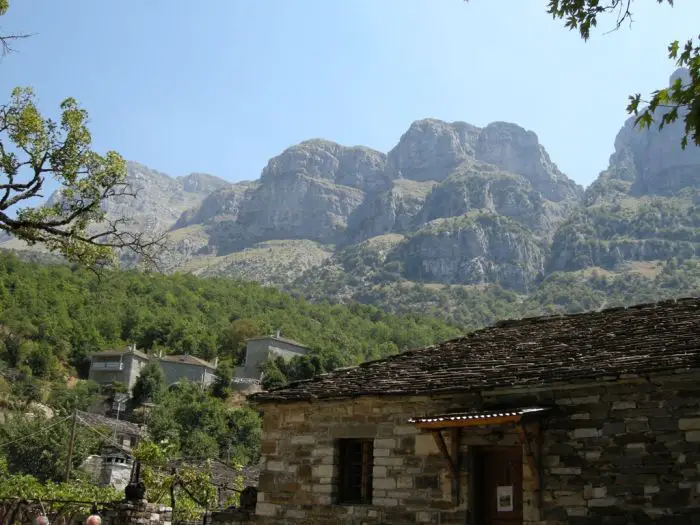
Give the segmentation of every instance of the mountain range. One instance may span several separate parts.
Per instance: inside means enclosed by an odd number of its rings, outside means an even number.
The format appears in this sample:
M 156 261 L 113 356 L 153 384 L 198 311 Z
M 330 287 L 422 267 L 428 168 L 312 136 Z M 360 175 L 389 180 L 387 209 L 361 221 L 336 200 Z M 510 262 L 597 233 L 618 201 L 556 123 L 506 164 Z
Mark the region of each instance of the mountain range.
M 127 176 L 139 196 L 106 204 L 109 215 L 131 217 L 133 229 L 168 230 L 168 247 L 163 256 L 163 271 L 254 280 L 319 300 L 370 302 L 388 309 L 437 314 L 470 326 L 515 312 L 516 304 L 530 304 L 532 311 L 588 308 L 652 298 L 700 293 L 700 273 L 695 264 L 700 255 L 700 147 L 681 149 L 682 123 L 640 131 L 630 118 L 618 133 L 608 167 L 586 190 L 567 177 L 552 160 L 535 133 L 510 122 L 494 122 L 481 128 L 467 123 L 425 119 L 414 122 L 387 154 L 362 146 L 347 147 L 324 139 L 306 140 L 270 159 L 257 180 L 231 183 L 211 175 L 197 173 L 175 178 L 130 161 Z M 14 239 L 0 247 L 23 249 Z M 567 297 L 551 297 L 553 286 Z

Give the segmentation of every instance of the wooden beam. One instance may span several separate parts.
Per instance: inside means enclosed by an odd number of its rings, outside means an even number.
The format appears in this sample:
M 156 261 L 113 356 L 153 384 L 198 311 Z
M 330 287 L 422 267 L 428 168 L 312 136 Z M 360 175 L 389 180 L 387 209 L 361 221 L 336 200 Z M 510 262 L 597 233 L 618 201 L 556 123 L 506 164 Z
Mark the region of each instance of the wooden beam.
M 540 449 L 539 445 L 540 427 L 539 422 L 534 422 L 529 425 L 531 430 L 528 432 L 523 424 L 516 425 L 516 429 L 521 439 L 528 464 L 536 483 L 536 490 L 540 492 L 540 474 L 539 461 Z
M 461 466 L 460 443 L 460 436 L 461 432 L 460 428 L 451 428 L 451 455 L 453 463 L 455 466 L 455 471 L 452 477 L 452 499 L 454 504 L 458 506 L 460 499 L 460 478 Z
M 458 506 L 460 499 L 460 456 L 459 452 L 460 442 L 460 428 L 453 428 L 451 431 L 451 453 L 448 449 L 441 430 L 433 430 L 432 433 L 439 450 L 448 463 L 451 479 L 451 492 L 453 504 Z
M 490 426 L 501 425 L 509 423 L 518 423 L 521 419 L 521 415 L 514 415 L 512 416 L 500 416 L 485 418 L 479 418 L 455 420 L 436 421 L 426 422 L 419 422 L 415 423 L 416 427 L 421 429 L 432 430 L 451 428 L 462 428 L 478 426 Z
M 443 457 L 447 460 L 451 475 L 453 479 L 458 478 L 459 473 L 455 462 L 450 454 L 448 450 L 443 436 L 441 431 L 437 430 L 432 432 L 436 443 Z

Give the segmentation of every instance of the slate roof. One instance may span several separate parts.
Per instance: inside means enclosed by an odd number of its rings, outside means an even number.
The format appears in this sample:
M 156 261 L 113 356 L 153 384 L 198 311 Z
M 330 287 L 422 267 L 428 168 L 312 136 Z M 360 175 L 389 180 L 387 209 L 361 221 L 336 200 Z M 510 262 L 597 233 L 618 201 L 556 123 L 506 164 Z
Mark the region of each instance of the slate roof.
M 284 387 L 251 395 L 249 399 L 255 402 L 280 402 L 364 396 L 430 394 L 486 390 L 490 389 L 588 381 L 610 377 L 615 378 L 628 374 L 644 374 L 700 368 L 700 298 L 689 298 L 572 315 L 544 317 L 505 321 L 462 337 L 424 348 L 409 351 L 387 358 L 327 373 L 308 380 L 293 382 Z
M 248 341 L 265 340 L 272 340 L 281 342 L 285 343 L 305 349 L 311 349 L 305 345 L 294 340 L 274 335 L 268 335 L 266 336 L 253 337 L 246 340 Z
M 243 486 L 253 486 L 257 487 L 259 478 L 259 467 L 252 465 L 243 467 L 241 470 L 236 469 L 217 459 L 205 460 L 198 460 L 188 458 L 184 459 L 174 459 L 169 461 L 169 465 L 176 468 L 187 467 L 209 472 L 211 475 L 211 482 L 214 486 L 232 488 L 238 476 L 242 475 Z
M 202 359 L 189 355 L 167 355 L 160 358 L 161 361 L 184 364 L 199 366 L 203 366 L 212 370 L 215 370 L 215 366 L 211 363 Z
M 149 356 L 145 353 L 138 350 L 129 348 L 121 350 L 117 349 L 107 350 L 91 354 L 91 357 L 120 357 L 124 355 L 131 354 L 135 355 L 143 359 L 149 359 Z
M 128 421 L 111 418 L 98 414 L 81 411 L 77 411 L 77 416 L 88 425 L 95 427 L 106 427 L 120 434 L 138 436 L 143 436 L 147 433 L 145 427 Z

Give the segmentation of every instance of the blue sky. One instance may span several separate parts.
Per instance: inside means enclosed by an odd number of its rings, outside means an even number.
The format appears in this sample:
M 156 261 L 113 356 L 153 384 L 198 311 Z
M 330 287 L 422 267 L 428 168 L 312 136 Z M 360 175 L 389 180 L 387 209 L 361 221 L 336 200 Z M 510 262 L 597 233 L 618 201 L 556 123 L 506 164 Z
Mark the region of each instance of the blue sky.
M 696 36 L 700 5 L 696 0 L 678 1 L 674 8 L 648 1 L 635 2 L 635 25 L 607 35 L 600 33 L 586 43 L 545 14 L 546 0 L 299 0 L 174 0 L 11 0 L 10 11 L 0 21 L 4 32 L 32 32 L 35 36 L 18 44 L 18 52 L 0 62 L 0 101 L 17 85 L 35 87 L 44 113 L 56 115 L 61 98 L 74 96 L 90 113 L 95 150 L 117 149 L 122 155 L 174 176 L 200 170 L 232 180 L 256 179 L 269 158 L 295 142 L 321 136 L 347 145 L 362 144 L 387 152 L 415 119 L 431 117 L 483 125 L 496 120 L 512 121 L 536 132 L 558 166 L 579 183 L 588 184 L 606 167 L 615 136 L 626 116 L 627 95 L 637 91 L 644 93 L 665 85 L 674 65 L 666 58 L 665 47 L 672 39 Z M 602 29 L 609 29 L 612 20 L 602 21 Z

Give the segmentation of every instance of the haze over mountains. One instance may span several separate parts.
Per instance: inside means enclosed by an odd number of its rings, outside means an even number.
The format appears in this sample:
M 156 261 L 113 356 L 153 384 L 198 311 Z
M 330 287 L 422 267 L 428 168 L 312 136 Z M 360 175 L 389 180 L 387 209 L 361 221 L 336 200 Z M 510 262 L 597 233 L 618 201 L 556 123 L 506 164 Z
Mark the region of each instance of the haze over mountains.
M 139 191 L 137 198 L 108 204 L 109 214 L 132 217 L 134 229 L 169 229 L 169 246 L 164 258 L 164 270 L 255 280 L 293 290 L 315 299 L 357 300 L 424 312 L 432 308 L 453 310 L 466 292 L 475 297 L 495 289 L 509 293 L 507 303 L 534 297 L 554 279 L 574 279 L 590 288 L 591 271 L 613 280 L 626 275 L 642 276 L 651 284 L 670 263 L 683 265 L 700 256 L 700 147 L 679 148 L 682 122 L 657 130 L 638 131 L 630 118 L 619 131 L 608 167 L 586 191 L 558 169 L 535 133 L 512 123 L 494 122 L 482 128 L 466 123 L 425 119 L 414 122 L 388 154 L 360 146 L 346 147 L 324 139 L 309 140 L 290 147 L 269 161 L 258 180 L 232 184 L 211 175 L 193 174 L 175 179 L 135 163 L 128 163 L 129 179 Z M 678 289 L 657 283 L 647 293 L 690 295 L 695 277 Z M 421 298 L 410 295 L 421 282 Z M 13 240 L 4 247 L 18 247 Z

